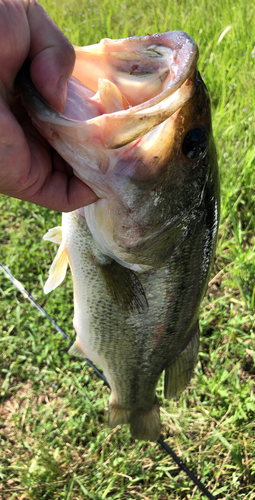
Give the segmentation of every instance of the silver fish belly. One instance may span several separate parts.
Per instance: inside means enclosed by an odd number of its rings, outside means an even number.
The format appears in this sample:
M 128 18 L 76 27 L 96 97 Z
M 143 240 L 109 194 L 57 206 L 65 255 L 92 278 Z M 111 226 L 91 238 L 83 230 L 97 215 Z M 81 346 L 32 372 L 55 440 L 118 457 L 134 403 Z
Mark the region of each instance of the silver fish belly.
M 73 80 L 69 83 L 66 111 L 61 116 L 43 100 L 21 72 L 18 83 L 23 101 L 36 127 L 72 166 L 76 175 L 89 184 L 100 198 L 95 204 L 62 216 L 62 227 L 51 229 L 44 238 L 59 244 L 59 249 L 51 268 L 44 292 L 49 293 L 64 280 L 68 262 L 72 272 L 74 288 L 74 327 L 78 336 L 69 354 L 86 356 L 101 367 L 111 387 L 109 406 L 109 425 L 129 424 L 132 436 L 144 440 L 157 440 L 160 434 L 160 413 L 155 390 L 161 374 L 165 369 L 165 397 L 171 398 L 183 391 L 192 376 L 199 345 L 198 309 L 205 292 L 215 250 L 219 213 L 219 185 L 217 161 L 211 126 L 210 103 L 207 90 L 196 68 L 198 53 L 196 45 L 189 36 L 180 31 L 121 40 L 103 40 L 97 45 L 76 49 L 77 59 Z

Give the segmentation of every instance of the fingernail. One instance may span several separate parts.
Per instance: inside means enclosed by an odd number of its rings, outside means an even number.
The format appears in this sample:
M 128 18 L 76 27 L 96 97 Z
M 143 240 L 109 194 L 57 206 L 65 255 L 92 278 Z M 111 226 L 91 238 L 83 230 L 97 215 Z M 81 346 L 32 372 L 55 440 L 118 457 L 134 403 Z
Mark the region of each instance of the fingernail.
M 67 93 L 67 86 L 68 84 L 66 80 L 62 75 L 58 80 L 56 93 L 58 97 L 62 107 L 62 111 L 63 111 L 65 106 Z

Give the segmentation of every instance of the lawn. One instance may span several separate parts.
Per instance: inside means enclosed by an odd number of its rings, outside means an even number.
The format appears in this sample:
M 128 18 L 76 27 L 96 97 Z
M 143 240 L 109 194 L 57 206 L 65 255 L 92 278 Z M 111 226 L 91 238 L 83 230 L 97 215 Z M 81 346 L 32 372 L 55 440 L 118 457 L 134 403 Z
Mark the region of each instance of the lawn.
M 166 0 L 138 3 L 133 0 L 57 1 L 43 0 L 42 5 L 73 44 L 82 45 L 94 44 L 104 37 L 116 38 L 181 29 L 193 37 L 200 49 L 199 68 L 211 95 L 214 133 L 221 175 L 221 218 L 216 257 L 207 293 L 202 304 L 200 318 L 201 344 L 194 376 L 189 386 L 178 400 L 167 401 L 163 397 L 163 379 L 158 385 L 158 395 L 161 405 L 162 437 L 201 480 L 218 500 L 255 499 L 255 400 L 254 396 L 255 366 L 255 142 L 254 110 L 255 106 L 255 5 L 245 1 Z M 0 271 L 0 499 L 31 499 L 64 500 L 100 499 L 197 500 L 205 497 L 157 443 L 138 442 L 131 439 L 128 428 L 119 426 L 111 431 L 107 426 L 107 410 L 109 391 L 85 363 L 67 355 L 68 345 L 45 318 L 28 302 Z M 43 242 L 42 237 L 48 229 L 60 224 L 61 214 L 24 202 L 0 196 L 0 259 L 73 340 L 75 336 L 72 325 L 73 305 L 70 271 L 62 285 L 46 297 L 42 288 L 56 251 L 55 245 Z

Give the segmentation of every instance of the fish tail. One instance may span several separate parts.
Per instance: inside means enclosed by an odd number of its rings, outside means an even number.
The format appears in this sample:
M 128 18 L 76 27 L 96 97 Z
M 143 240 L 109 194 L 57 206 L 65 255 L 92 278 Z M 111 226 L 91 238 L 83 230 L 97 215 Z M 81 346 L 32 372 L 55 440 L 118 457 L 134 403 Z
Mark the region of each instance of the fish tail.
M 154 441 L 158 439 L 160 435 L 161 426 L 160 421 L 160 412 L 158 403 L 156 397 L 154 404 L 150 409 L 146 411 L 140 410 L 124 409 L 117 405 L 113 400 L 113 398 L 110 398 L 109 407 L 109 426 L 112 428 L 120 424 L 130 424 L 130 430 L 131 434 L 134 439 L 143 440 Z
M 158 403 L 156 399 L 154 404 L 150 410 L 144 411 L 136 411 L 132 412 L 130 422 L 130 428 L 131 434 L 134 439 L 143 440 L 156 441 L 160 436 L 161 425 L 160 422 L 160 412 Z
M 109 427 L 113 428 L 117 426 L 117 425 L 128 424 L 130 423 L 130 420 L 131 410 L 124 409 L 119 406 L 114 402 L 113 403 L 112 398 L 110 398 L 108 410 L 108 423 Z

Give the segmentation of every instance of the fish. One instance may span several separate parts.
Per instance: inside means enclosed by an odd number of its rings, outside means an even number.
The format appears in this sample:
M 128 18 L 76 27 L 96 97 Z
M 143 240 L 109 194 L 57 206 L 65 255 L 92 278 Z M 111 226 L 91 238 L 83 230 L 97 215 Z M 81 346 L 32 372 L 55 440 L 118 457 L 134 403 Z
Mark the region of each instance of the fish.
M 74 325 L 76 340 L 69 351 L 71 355 L 88 358 L 102 369 L 111 387 L 108 411 L 108 423 L 111 428 L 128 423 L 133 439 L 155 441 L 161 433 L 160 410 L 156 390 L 160 377 L 164 371 L 164 396 L 169 399 L 176 397 L 185 389 L 193 374 L 199 347 L 199 308 L 206 289 L 214 258 L 219 220 L 220 189 L 216 150 L 213 137 L 209 93 L 197 67 L 198 47 L 189 35 L 182 30 L 117 40 L 105 38 L 100 43 L 83 47 L 75 47 L 76 59 L 74 70 L 68 85 L 66 107 L 62 114 L 53 109 L 36 90 L 30 78 L 28 66 L 21 69 L 17 82 L 22 101 L 36 128 L 72 167 L 75 175 L 91 187 L 98 197 L 96 203 L 62 215 L 62 225 L 48 231 L 44 239 L 59 245 L 44 288 L 45 293 L 51 292 L 65 279 L 68 263 L 72 273 L 74 293 Z

